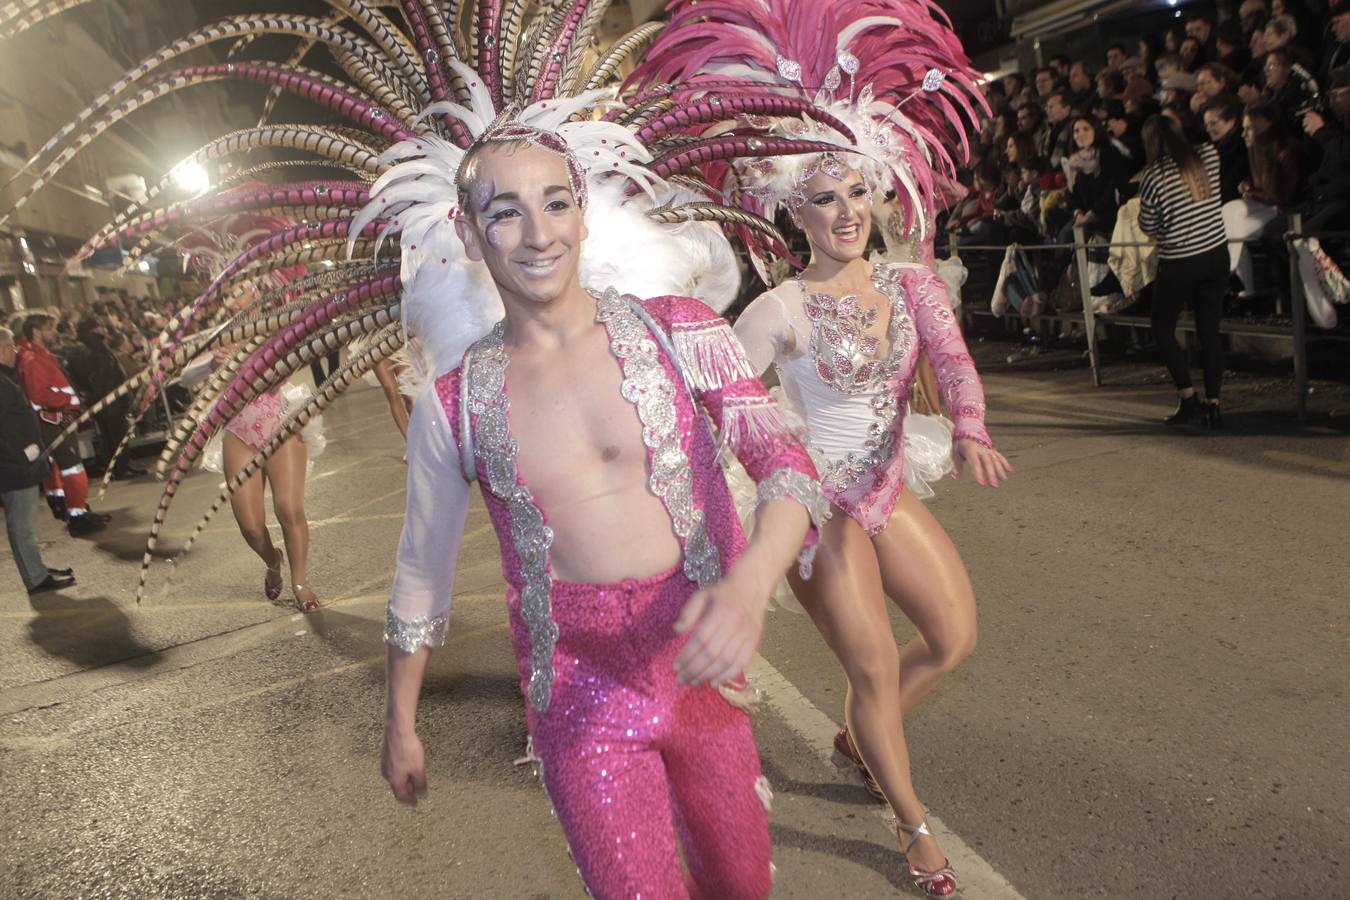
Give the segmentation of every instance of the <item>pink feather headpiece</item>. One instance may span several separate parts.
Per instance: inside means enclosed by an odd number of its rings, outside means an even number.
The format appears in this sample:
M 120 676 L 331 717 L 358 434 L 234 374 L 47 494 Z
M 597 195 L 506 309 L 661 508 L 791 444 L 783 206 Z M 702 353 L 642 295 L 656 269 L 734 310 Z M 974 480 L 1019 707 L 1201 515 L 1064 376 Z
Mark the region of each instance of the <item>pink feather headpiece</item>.
M 727 80 L 741 81 L 753 90 L 805 99 L 854 132 L 849 136 L 816 117 L 759 118 L 719 124 L 714 131 L 750 126 L 759 130 L 838 146 L 839 152 L 739 161 L 718 187 L 748 208 L 770 213 L 779 204 L 790 209 L 800 203 L 801 184 L 834 157 L 859 170 L 874 191 L 894 190 L 903 203 L 907 229 L 917 221 L 920 230 L 937 203 L 941 182 L 954 176 L 955 166 L 949 146 L 968 158 L 967 130 L 977 125 L 979 110 L 987 110 L 977 79 L 945 14 L 930 0 L 677 0 L 669 5 L 671 21 L 627 83 L 634 88 L 652 88 L 661 83 L 676 83 L 675 95 L 690 98 L 706 87 L 725 88 Z

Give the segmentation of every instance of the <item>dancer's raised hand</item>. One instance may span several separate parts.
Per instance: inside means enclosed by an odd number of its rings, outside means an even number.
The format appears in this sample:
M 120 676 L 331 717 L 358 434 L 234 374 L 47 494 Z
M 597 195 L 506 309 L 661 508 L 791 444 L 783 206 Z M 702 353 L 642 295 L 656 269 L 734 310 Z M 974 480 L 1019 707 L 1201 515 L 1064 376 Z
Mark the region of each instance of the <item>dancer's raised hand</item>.
M 962 473 L 963 464 L 968 467 L 977 484 L 985 486 L 999 487 L 1001 482 L 1013 471 L 1013 467 L 1001 453 L 974 440 L 961 438 L 956 441 L 953 477 L 959 479 Z

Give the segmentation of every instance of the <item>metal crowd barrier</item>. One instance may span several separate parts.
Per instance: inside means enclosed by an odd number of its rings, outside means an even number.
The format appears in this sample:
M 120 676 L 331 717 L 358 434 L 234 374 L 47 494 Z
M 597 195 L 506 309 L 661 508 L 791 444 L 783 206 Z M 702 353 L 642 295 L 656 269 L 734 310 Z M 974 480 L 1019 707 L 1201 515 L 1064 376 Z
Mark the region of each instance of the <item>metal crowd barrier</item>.
M 1221 322 L 1220 333 L 1229 335 L 1291 338 L 1296 410 L 1298 421 L 1306 420 L 1308 389 L 1307 348 L 1310 338 L 1308 333 L 1306 302 L 1293 242 L 1299 238 L 1339 239 L 1350 238 L 1350 232 L 1320 232 L 1304 235 L 1302 228 L 1302 216 L 1291 213 L 1284 241 L 1289 257 L 1292 323 L 1288 326 L 1233 322 L 1229 320 Z M 1110 242 L 1089 244 L 1083 228 L 1074 226 L 1072 243 L 1019 244 L 1019 249 L 1034 253 L 1061 250 L 1072 250 L 1078 270 L 1081 312 L 1048 311 L 1029 318 L 1053 321 L 1083 321 L 1094 387 L 1102 386 L 1101 359 L 1097 330 L 1097 324 L 1114 324 L 1135 328 L 1151 328 L 1151 322 L 1147 316 L 1095 312 L 1091 287 L 1085 275 L 1088 270 L 1087 250 L 1113 247 L 1134 247 L 1155 246 L 1147 242 Z M 955 256 L 968 251 L 1006 253 L 1009 245 L 959 244 L 953 235 L 948 251 Z M 1315 340 L 1350 341 L 1350 334 L 1328 332 L 1310 336 Z M 1177 327 L 1194 331 L 1193 321 L 1181 321 Z M 1228 242 L 1260 244 L 1259 240 L 1235 241 Z M 1005 318 L 1028 318 L 1010 312 Z

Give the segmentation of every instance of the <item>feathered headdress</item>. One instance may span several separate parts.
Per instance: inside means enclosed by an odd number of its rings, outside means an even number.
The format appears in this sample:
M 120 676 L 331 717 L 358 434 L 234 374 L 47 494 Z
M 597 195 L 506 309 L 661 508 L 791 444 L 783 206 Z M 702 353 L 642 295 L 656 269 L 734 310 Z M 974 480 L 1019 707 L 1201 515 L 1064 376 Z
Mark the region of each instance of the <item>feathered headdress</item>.
M 394 144 L 378 160 L 391 166 L 371 186 L 369 203 L 354 216 L 348 246 L 370 225 L 377 225 L 376 252 L 388 235 L 400 235 L 403 322 L 408 331 L 417 334 L 428 357 L 424 368 L 435 375 L 457 365 L 465 349 L 502 317 L 501 303 L 485 265 L 468 259 L 453 224 L 465 200 L 462 190 L 463 165 L 472 147 L 493 142 L 528 142 L 557 152 L 566 158 L 577 203 L 589 212 L 589 196 L 596 192 L 605 208 L 600 218 L 616 217 L 640 223 L 655 203 L 630 202 L 634 188 L 652 199 L 665 182 L 646 166 L 652 157 L 628 128 L 598 117 L 616 106 L 612 90 L 590 90 L 571 97 L 555 97 L 499 114 L 484 81 L 462 63 L 452 60 L 449 66 L 467 88 L 466 103 L 440 102 L 428 106 L 417 119 L 435 115 L 448 116 L 461 125 L 472 142 L 466 148 L 435 135 L 423 135 Z M 658 238 L 649 253 L 678 252 L 679 247 Z M 621 185 L 623 190 L 599 192 L 606 182 Z M 583 258 L 598 241 L 590 239 Z M 628 290 L 621 277 L 615 286 Z
M 385 5 L 329 0 L 335 12 L 327 17 L 265 13 L 231 16 L 203 26 L 146 57 L 51 138 L 10 180 L 28 183 L 0 223 L 49 183 L 75 155 L 115 124 L 167 95 L 213 82 L 262 84 L 269 92 L 256 125 L 213 137 L 153 184 L 146 199 L 121 212 L 81 248 L 80 259 L 116 242 L 132 246 L 124 265 L 171 245 L 185 233 L 243 214 L 284 219 L 223 264 L 205 290 L 182 309 L 158 338 L 152 364 L 89 413 L 135 391 L 143 411 L 153 393 L 195 356 L 223 342 L 238 348 L 203 392 L 205 406 L 176 425 L 160 461 L 167 478 L 143 561 L 142 585 L 160 529 L 179 485 L 210 437 L 255 397 L 319 356 L 364 337 L 369 340 L 283 428 L 276 446 L 404 341 L 400 316 L 430 352 L 432 375 L 457 362 L 461 349 L 502 315 L 486 268 L 467 261 L 448 218 L 458 202 L 456 175 L 465 148 L 489 131 L 503 109 L 526 127 L 560 136 L 586 172 L 590 236 L 582 256 L 582 277 L 639 293 L 692 293 L 722 308 L 735 296 L 735 268 L 723 228 L 765 247 L 784 246 L 773 223 L 724 201 L 700 173 L 735 159 L 819 151 L 831 145 L 752 130 L 692 136 L 689 130 L 740 114 L 815 117 L 849 132 L 805 98 L 774 96 L 733 78 L 721 89 L 702 83 L 697 103 L 678 105 L 667 94 L 614 100 L 600 91 L 664 26 L 643 23 L 602 53 L 592 53 L 592 40 L 608 5 L 604 0 L 566 0 L 545 4 L 488 0 L 467 4 L 407 0 Z M 176 187 L 175 175 L 190 167 L 235 159 L 260 151 L 281 157 L 251 162 L 234 179 L 265 178 L 259 185 L 222 184 L 188 197 Z M 308 273 L 285 286 L 286 295 L 215 325 L 223 302 L 238 286 L 296 266 Z M 26 0 L 0 10 L 0 39 L 12 38 L 83 0 Z M 273 106 L 282 92 L 317 106 L 320 122 L 272 123 Z M 295 51 L 282 61 L 247 56 L 278 43 L 253 40 L 264 33 L 294 41 Z M 227 61 L 183 66 L 178 57 L 218 44 L 229 47 Z M 309 54 L 328 54 L 328 72 L 304 65 Z M 250 466 L 260 465 L 273 448 L 265 448 Z M 300 171 L 312 180 L 286 180 Z

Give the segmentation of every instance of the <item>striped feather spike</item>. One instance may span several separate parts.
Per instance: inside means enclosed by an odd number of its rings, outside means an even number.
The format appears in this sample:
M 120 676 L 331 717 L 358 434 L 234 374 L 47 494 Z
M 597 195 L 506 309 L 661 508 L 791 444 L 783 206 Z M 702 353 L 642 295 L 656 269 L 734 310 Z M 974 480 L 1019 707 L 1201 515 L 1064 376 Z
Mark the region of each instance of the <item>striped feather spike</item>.
M 165 481 L 152 521 L 142 562 L 136 597 L 138 605 L 143 599 L 151 561 L 170 508 L 184 478 L 212 435 L 269 385 L 278 384 L 298 369 L 319 357 L 359 333 L 360 325 L 348 325 L 310 340 L 332 316 L 332 310 L 341 307 L 351 308 L 356 302 L 344 296 L 331 298 L 306 321 L 311 327 L 288 329 L 286 333 L 272 337 L 249 359 L 222 392 L 222 396 L 204 418 L 174 462 Z M 392 296 L 398 275 L 391 273 L 364 286 L 361 295 L 375 301 Z M 386 318 L 371 318 L 368 330 L 374 330 L 398 319 L 397 303 L 385 307 Z

